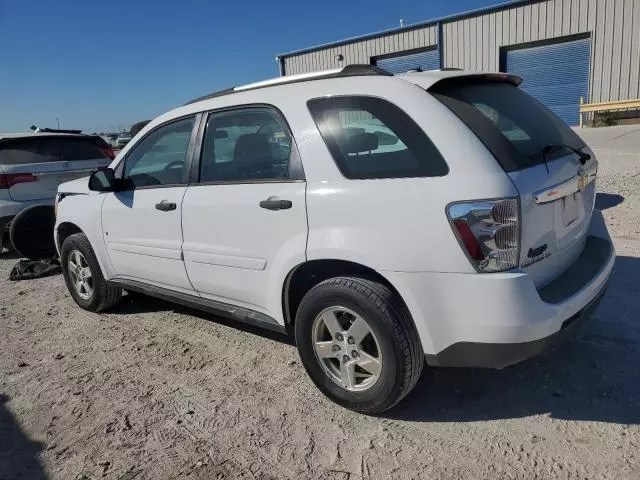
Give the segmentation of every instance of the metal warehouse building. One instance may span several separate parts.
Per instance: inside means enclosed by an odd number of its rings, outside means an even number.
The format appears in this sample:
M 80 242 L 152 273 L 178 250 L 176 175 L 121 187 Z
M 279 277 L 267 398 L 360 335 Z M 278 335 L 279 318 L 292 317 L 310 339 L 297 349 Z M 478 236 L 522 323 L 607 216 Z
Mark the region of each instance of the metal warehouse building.
M 373 64 L 395 73 L 418 69 L 457 68 L 467 70 L 510 72 L 525 78 L 521 87 L 550 108 L 570 125 L 578 125 L 581 97 L 587 105 L 640 99 L 640 0 L 535 0 L 531 1 L 516 1 L 371 34 L 281 54 L 277 58 L 282 76 L 339 67 L 349 64 Z

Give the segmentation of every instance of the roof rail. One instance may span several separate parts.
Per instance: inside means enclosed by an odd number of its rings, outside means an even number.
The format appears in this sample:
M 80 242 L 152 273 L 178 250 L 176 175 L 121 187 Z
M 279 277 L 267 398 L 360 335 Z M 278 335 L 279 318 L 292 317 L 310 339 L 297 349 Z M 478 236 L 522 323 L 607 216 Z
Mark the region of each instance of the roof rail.
M 184 104 L 187 105 L 213 98 L 239 92 L 280 85 L 322 79 L 356 76 L 374 76 L 378 75 L 385 76 L 393 76 L 390 72 L 375 66 L 362 64 L 352 64 L 342 68 L 313 72 L 299 74 L 274 78 L 245 85 L 229 88 L 196 98 Z

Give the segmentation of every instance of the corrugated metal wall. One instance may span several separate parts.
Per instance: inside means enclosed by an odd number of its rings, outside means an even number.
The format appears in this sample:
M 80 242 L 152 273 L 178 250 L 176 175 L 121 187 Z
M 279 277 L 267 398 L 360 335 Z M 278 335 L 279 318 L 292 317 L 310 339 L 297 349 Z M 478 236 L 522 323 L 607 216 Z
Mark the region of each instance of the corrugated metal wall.
M 375 65 L 380 67 L 391 73 L 404 73 L 410 70 L 432 70 L 440 68 L 440 55 L 437 49 L 391 57 L 379 58 L 374 61 Z
M 591 43 L 591 38 L 581 38 L 575 40 L 516 49 L 508 49 L 505 60 L 506 71 L 526 79 L 520 88 L 533 96 L 569 125 L 578 125 L 580 100 L 588 97 L 589 81 L 589 70 Z
M 459 21 L 443 24 L 443 53 L 445 66 L 465 69 L 496 70 L 500 68 L 500 47 L 556 38 L 582 33 L 590 33 L 592 42 L 590 88 L 590 102 L 619 100 L 640 97 L 640 0 L 547 0 L 491 13 L 479 15 Z
M 640 98 L 640 0 L 545 0 L 444 22 L 442 26 L 443 36 L 441 48 L 445 66 L 473 70 L 495 71 L 500 68 L 500 47 L 551 39 L 581 33 L 590 33 L 592 42 L 591 55 L 590 102 L 609 101 Z M 415 29 L 323 49 L 284 58 L 286 75 L 342 66 L 351 63 L 369 63 L 372 56 L 382 55 L 394 52 L 433 45 L 437 43 L 437 25 L 430 25 Z M 338 54 L 344 55 L 344 61 L 339 62 L 335 59 Z
M 338 46 L 285 58 L 285 71 L 287 75 L 340 67 L 345 65 L 357 63 L 362 64 L 371 64 L 371 57 L 389 54 L 400 51 L 433 46 L 437 45 L 437 29 L 435 25 L 401 32 L 381 37 L 352 42 Z M 341 53 L 345 60 L 338 62 L 335 57 Z

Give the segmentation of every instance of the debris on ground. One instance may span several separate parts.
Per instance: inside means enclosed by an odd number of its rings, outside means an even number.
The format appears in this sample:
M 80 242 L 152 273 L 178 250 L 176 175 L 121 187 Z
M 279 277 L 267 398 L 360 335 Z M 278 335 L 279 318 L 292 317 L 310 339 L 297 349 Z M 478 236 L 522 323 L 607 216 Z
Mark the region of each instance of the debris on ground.
M 37 260 L 21 260 L 14 266 L 9 275 L 9 280 L 14 281 L 27 280 L 41 278 L 54 275 L 59 275 L 62 271 L 58 258 L 51 258 L 53 259 Z

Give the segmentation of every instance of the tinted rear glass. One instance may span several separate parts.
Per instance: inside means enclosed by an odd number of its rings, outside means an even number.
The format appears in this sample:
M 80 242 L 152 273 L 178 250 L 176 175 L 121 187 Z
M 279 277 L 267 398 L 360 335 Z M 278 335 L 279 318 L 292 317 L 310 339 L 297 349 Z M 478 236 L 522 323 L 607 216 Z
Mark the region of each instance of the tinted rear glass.
M 561 120 L 534 98 L 510 83 L 479 83 L 460 81 L 456 81 L 437 85 L 429 91 L 456 114 L 478 137 L 487 147 L 501 164 L 506 171 L 515 171 L 543 163 L 545 158 L 541 152 L 545 147 L 567 145 L 572 148 L 579 149 L 585 146 L 584 142 Z M 567 149 L 558 148 L 555 152 L 546 154 L 546 161 L 568 154 Z
M 367 179 L 442 176 L 448 174 L 448 167 L 441 154 L 419 126 L 404 112 L 394 104 L 379 98 L 360 96 L 346 96 L 314 99 L 308 102 L 308 107 L 329 150 L 342 174 L 349 179 Z
M 89 138 L 54 136 L 50 137 L 33 137 L 10 140 L 5 140 L 0 143 L 0 165 L 11 165 L 43 163 L 62 161 L 76 161 L 102 159 L 108 158 L 95 141 Z

